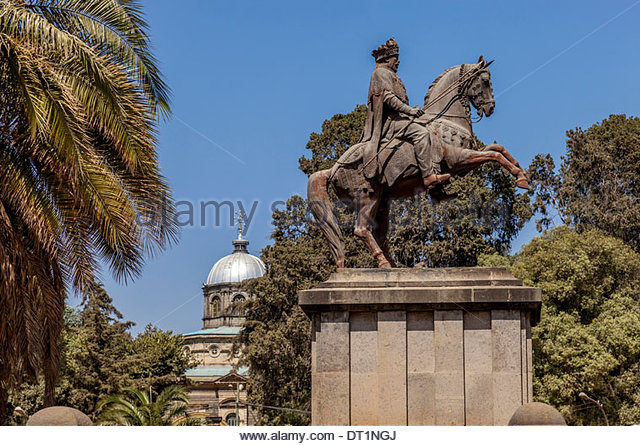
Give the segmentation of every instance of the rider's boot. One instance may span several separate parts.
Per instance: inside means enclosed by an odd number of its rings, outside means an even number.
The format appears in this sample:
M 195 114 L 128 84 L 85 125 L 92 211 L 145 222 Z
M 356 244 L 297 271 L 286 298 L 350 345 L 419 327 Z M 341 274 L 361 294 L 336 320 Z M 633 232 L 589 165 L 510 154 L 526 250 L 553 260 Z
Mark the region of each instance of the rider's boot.
M 450 179 L 451 175 L 447 173 L 443 174 L 431 174 L 423 178 L 424 185 L 426 190 L 430 190 L 443 183 Z

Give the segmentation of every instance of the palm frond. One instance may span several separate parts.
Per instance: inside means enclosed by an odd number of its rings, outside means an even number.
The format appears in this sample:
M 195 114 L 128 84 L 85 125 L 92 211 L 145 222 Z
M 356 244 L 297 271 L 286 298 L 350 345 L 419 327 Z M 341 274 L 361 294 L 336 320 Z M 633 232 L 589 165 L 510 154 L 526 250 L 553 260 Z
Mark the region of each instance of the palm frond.
M 129 425 L 164 426 L 177 424 L 182 425 L 192 425 L 199 424 L 190 418 L 187 413 L 188 393 L 186 388 L 176 385 L 165 388 L 153 402 L 151 393 L 131 388 L 123 388 L 123 394 L 105 397 L 98 404 L 96 409 L 102 412 L 98 418 L 98 424 L 105 425 Z
M 5 0 L 0 3 L 0 420 L 7 388 L 16 385 L 25 372 L 29 377 L 44 372 L 47 384 L 47 402 L 51 404 L 57 366 L 58 344 L 66 288 L 82 294 L 95 280 L 102 260 L 106 262 L 114 276 L 125 281 L 140 274 L 144 255 L 154 255 L 178 238 L 172 195 L 159 167 L 155 149 L 157 117 L 169 114 L 168 92 L 151 51 L 140 4 L 132 0 Z M 135 418 L 154 416 L 149 407 L 139 410 Z

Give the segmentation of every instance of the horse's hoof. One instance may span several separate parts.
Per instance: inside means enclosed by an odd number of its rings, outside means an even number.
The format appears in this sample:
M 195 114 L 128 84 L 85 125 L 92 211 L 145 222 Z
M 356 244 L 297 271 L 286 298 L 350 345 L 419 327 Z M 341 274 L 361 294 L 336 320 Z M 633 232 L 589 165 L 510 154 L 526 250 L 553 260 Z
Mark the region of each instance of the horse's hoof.
M 385 260 L 379 260 L 378 263 L 378 268 L 385 269 L 393 268 L 390 262 L 388 260 L 384 259 Z
M 516 185 L 519 189 L 520 188 L 527 190 L 531 190 L 529 184 L 528 179 L 524 178 L 523 178 L 516 180 Z

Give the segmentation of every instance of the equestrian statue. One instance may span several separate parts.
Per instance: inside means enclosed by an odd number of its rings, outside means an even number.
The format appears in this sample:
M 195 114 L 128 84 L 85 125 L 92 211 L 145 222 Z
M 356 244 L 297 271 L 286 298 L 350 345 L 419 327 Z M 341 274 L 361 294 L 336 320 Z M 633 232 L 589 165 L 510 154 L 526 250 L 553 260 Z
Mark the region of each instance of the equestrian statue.
M 371 53 L 377 63 L 371 79 L 368 97 L 368 112 L 365 126 L 360 142 L 350 147 L 330 169 L 322 170 L 311 175 L 308 181 L 308 198 L 311 210 L 328 242 L 338 267 L 344 267 L 345 258 L 343 237 L 327 189 L 332 187 L 339 199 L 349 204 L 357 213 L 354 234 L 363 241 L 376 259 L 380 268 L 390 268 L 395 266 L 388 249 L 387 237 L 389 219 L 388 202 L 392 199 L 409 197 L 426 191 L 438 203 L 456 197 L 447 194 L 443 186 L 453 177 L 463 175 L 487 162 L 496 162 L 508 170 L 516 179 L 516 187 L 529 189 L 527 173 L 503 146 L 493 143 L 478 151 L 472 127 L 471 106 L 475 108 L 480 118 L 492 115 L 495 106 L 488 64 L 481 55 L 477 63 L 457 65 L 446 70 L 432 83 L 426 94 L 423 108 L 409 106 L 405 87 L 397 74 L 399 50 L 397 43 L 392 38 Z

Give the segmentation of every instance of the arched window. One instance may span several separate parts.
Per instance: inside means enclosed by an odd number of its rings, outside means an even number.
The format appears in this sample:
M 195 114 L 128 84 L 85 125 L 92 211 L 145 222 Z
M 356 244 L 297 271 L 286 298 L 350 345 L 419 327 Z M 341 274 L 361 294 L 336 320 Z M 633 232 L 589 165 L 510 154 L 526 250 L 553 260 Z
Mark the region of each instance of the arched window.
M 221 303 L 220 299 L 217 295 L 216 297 L 212 298 L 211 303 L 211 310 L 210 308 L 211 317 L 219 317 L 221 314 Z
M 229 426 L 238 426 L 237 421 L 235 413 L 231 413 L 227 415 L 225 421 Z
M 233 316 L 244 316 L 244 310 L 241 306 L 245 303 L 246 299 L 244 295 L 239 294 L 235 296 L 234 297 L 232 301 L 232 302 L 234 306 L 233 311 Z

